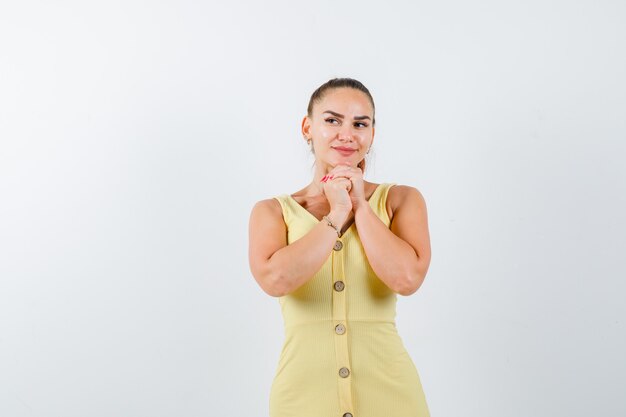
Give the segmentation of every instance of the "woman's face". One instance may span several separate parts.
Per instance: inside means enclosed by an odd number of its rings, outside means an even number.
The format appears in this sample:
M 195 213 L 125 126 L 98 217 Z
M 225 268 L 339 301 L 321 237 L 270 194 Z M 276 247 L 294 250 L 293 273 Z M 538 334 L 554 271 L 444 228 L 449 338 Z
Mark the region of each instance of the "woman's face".
M 326 164 L 332 168 L 339 164 L 348 164 L 354 167 L 363 159 L 373 141 L 374 136 L 373 117 L 373 108 L 366 94 L 356 89 L 342 87 L 327 91 L 321 100 L 313 105 L 312 118 L 304 117 L 302 124 L 302 131 L 304 136 L 312 139 L 317 164 Z

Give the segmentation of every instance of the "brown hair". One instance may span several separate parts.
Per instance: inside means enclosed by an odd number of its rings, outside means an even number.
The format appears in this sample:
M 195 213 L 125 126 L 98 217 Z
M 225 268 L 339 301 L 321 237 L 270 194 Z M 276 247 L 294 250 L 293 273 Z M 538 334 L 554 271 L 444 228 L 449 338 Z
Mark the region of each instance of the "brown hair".
M 372 126 L 375 126 L 375 107 L 373 97 L 367 88 L 358 80 L 350 78 L 333 78 L 320 86 L 313 92 L 310 98 L 307 109 L 307 116 L 312 118 L 312 112 L 314 104 L 320 101 L 326 93 L 330 90 L 338 88 L 350 88 L 358 90 L 366 94 L 373 108 L 373 113 Z M 364 158 L 356 165 L 364 172 L 366 163 Z

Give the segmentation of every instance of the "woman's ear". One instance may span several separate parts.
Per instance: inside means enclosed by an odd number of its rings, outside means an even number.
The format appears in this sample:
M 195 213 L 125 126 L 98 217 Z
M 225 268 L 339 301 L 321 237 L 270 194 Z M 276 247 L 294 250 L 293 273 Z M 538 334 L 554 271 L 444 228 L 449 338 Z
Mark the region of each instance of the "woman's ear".
M 305 140 L 310 137 L 311 122 L 308 116 L 304 116 L 302 120 L 301 126 L 301 130 Z

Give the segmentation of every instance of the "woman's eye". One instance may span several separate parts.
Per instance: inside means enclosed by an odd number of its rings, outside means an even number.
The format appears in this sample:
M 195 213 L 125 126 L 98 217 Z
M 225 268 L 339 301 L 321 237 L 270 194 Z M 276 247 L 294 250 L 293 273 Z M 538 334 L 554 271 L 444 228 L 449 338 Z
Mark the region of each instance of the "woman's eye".
M 334 118 L 329 118 L 325 119 L 327 122 L 336 121 L 338 121 Z
M 360 125 L 361 127 L 365 127 L 369 126 L 365 123 L 358 122 L 354 125 Z

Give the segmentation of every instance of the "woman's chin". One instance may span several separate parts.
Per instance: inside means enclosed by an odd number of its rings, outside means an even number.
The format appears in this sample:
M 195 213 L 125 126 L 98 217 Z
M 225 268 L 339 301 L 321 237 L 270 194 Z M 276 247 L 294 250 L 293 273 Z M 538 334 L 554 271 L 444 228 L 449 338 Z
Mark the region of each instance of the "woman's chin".
M 341 159 L 335 161 L 331 164 L 333 168 L 340 165 L 345 165 L 353 167 L 355 167 L 357 166 L 356 162 L 351 161 L 347 159 Z

